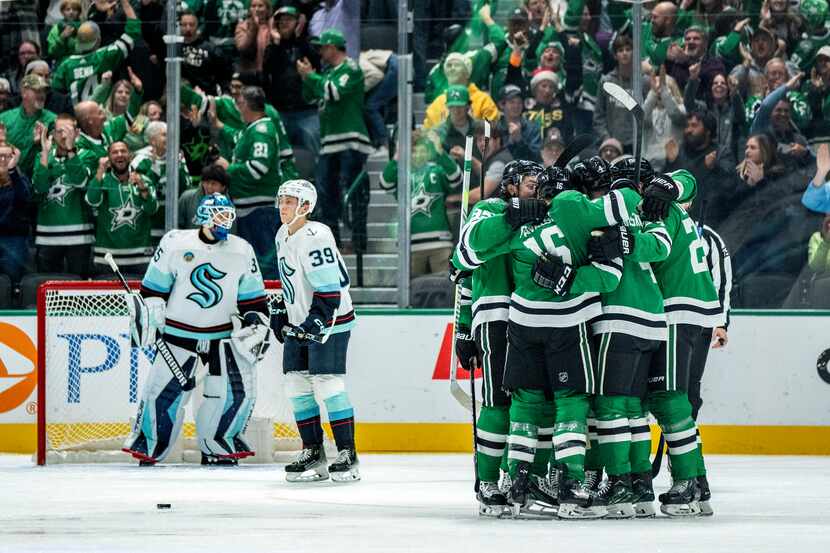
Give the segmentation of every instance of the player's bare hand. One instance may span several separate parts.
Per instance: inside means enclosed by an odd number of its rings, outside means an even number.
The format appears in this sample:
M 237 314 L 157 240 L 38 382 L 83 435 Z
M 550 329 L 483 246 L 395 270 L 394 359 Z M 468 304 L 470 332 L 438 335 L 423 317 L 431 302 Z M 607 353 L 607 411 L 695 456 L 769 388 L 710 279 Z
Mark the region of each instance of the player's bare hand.
M 728 344 L 728 335 L 727 330 L 723 327 L 716 327 L 713 331 L 711 346 L 712 349 L 720 349 L 724 347 Z

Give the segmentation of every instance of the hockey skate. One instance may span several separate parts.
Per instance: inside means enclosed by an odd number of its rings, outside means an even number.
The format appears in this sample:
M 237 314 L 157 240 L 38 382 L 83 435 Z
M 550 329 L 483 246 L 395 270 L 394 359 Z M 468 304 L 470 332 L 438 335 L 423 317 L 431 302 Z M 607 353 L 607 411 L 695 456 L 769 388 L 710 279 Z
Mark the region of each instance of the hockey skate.
M 329 471 L 326 465 L 326 453 L 321 443 L 316 445 L 312 445 L 303 449 L 296 460 L 285 467 L 286 479 L 289 482 L 313 482 L 325 480 L 329 478 Z
M 513 478 L 509 489 L 506 498 L 510 510 L 515 518 L 519 518 L 521 509 L 525 504 L 527 500 L 530 481 L 530 474 L 529 476 L 530 464 L 527 462 L 520 462 L 517 466 L 515 479 Z
M 337 457 L 333 463 L 328 467 L 328 471 L 333 482 L 351 482 L 360 480 L 359 467 L 359 462 L 356 451 L 353 447 L 339 450 Z
M 710 504 L 711 493 L 706 475 L 697 477 L 697 484 L 699 492 L 699 500 L 698 502 L 700 510 L 700 516 L 712 516 L 714 512 Z
M 483 516 L 500 518 L 509 513 L 505 496 L 501 491 L 497 483 L 480 481 L 479 485 L 479 489 L 476 496 L 479 504 L 479 515 Z
M 648 471 L 632 475 L 632 500 L 636 518 L 651 518 L 656 515 L 653 503 L 655 498 L 652 486 L 652 480 L 651 473 Z
M 624 474 L 615 476 L 609 475 L 608 480 L 600 489 L 598 493 L 598 502 L 606 505 L 607 514 L 605 518 L 616 519 L 626 519 L 635 517 L 635 511 L 632 503 L 633 495 L 631 487 L 631 478 L 630 474 Z
M 668 492 L 662 494 L 658 497 L 661 503 L 660 511 L 671 517 L 682 517 L 697 516 L 700 512 L 700 508 L 697 501 L 697 480 L 693 478 L 684 480 L 676 480 Z
M 563 519 L 595 519 L 604 517 L 607 511 L 596 493 L 592 492 L 585 484 L 568 476 L 564 468 L 560 471 L 559 488 L 559 501 L 558 518 Z
M 238 466 L 238 459 L 234 458 L 226 457 L 209 456 L 202 452 L 201 455 L 201 465 L 208 466 Z

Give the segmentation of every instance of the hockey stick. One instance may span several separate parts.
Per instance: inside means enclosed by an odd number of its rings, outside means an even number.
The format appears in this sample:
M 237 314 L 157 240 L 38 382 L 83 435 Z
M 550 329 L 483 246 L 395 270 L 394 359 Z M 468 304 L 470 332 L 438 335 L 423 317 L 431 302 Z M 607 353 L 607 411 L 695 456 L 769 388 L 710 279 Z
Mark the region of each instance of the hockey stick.
M 594 135 L 585 133 L 575 136 L 562 152 L 554 164 L 555 167 L 561 168 L 565 168 L 571 160 L 575 158 L 580 152 L 594 143 Z
M 635 166 L 635 183 L 639 186 L 640 182 L 643 130 L 644 112 L 642 107 L 633 96 L 620 86 L 612 82 L 605 82 L 603 85 L 603 90 L 620 103 L 631 113 L 635 120 L 636 132 L 634 148 Z
M 449 371 L 450 375 L 450 390 L 452 395 L 463 407 L 472 412 L 473 408 L 473 401 L 460 385 L 457 379 L 457 366 L 458 362 L 455 350 L 455 331 L 458 325 L 460 314 L 461 286 L 457 285 L 455 291 L 453 325 Z M 461 210 L 459 236 L 466 222 L 469 203 L 469 194 L 472 165 L 472 154 L 473 140 L 472 136 L 467 136 L 465 144 L 463 181 L 462 187 Z
M 158 354 L 160 354 L 173 375 L 179 382 L 183 390 L 188 390 L 193 388 L 188 386 L 189 379 L 185 376 L 179 364 L 167 345 L 161 337 L 157 337 L 154 343 Z M 107 252 L 105 255 L 105 260 L 117 277 L 125 291 L 129 294 L 133 292 L 118 266 L 111 253 Z M 142 304 L 145 301 L 140 296 Z

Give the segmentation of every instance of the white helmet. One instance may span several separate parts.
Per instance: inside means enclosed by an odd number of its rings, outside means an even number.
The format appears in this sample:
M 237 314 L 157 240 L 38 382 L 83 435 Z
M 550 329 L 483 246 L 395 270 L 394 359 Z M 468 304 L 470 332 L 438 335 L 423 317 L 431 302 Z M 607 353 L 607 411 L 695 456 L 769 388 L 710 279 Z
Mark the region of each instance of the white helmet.
M 309 204 L 308 210 L 302 215 L 309 215 L 315 208 L 317 200 L 317 192 L 315 188 L 309 181 L 301 179 L 287 180 L 279 187 L 277 195 L 277 208 L 279 197 L 284 196 L 294 197 L 298 199 L 298 213 L 300 207 L 305 203 Z

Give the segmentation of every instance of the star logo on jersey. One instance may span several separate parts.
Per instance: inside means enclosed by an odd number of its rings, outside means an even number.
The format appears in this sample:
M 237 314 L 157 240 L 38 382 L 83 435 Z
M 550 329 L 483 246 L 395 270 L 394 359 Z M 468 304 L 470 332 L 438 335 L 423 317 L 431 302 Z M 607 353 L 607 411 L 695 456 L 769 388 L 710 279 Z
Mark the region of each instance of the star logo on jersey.
M 141 212 L 134 204 L 132 198 L 128 198 L 126 202 L 119 207 L 109 209 L 113 217 L 111 227 L 111 232 L 115 231 L 119 228 L 125 225 L 128 225 L 135 230 L 137 220 Z
M 415 192 L 411 199 L 411 209 L 412 215 L 419 214 L 419 213 L 429 217 L 431 216 L 431 210 L 433 205 L 442 195 L 437 193 L 432 194 L 427 192 L 424 186 L 419 186 Z
M 64 207 L 66 196 L 70 189 L 70 188 L 63 183 L 63 179 L 61 178 L 50 187 L 47 194 L 47 201 L 56 203 Z

